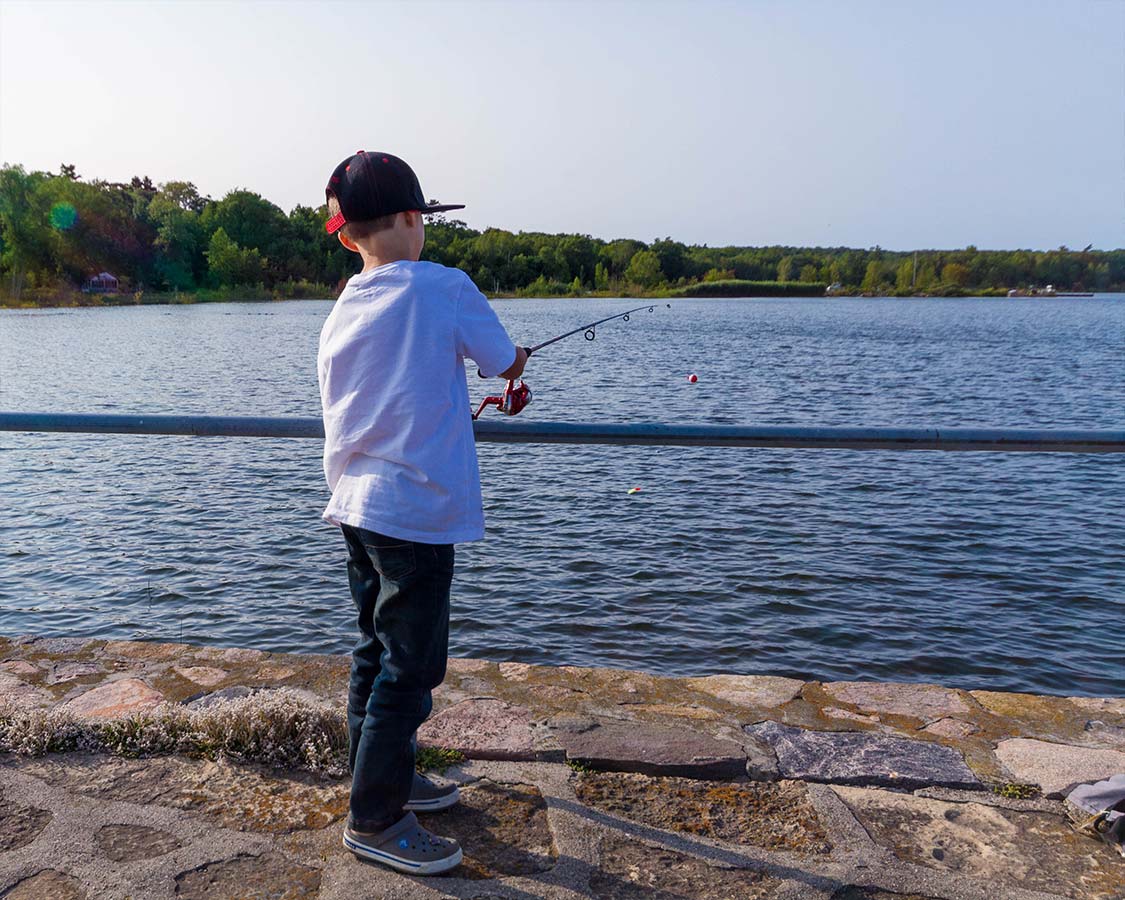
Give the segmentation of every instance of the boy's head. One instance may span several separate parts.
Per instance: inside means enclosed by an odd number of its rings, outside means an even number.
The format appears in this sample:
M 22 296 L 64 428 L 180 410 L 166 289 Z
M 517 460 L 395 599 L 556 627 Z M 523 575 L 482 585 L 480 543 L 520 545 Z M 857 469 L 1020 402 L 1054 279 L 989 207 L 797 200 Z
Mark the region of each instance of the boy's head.
M 391 255 L 397 258 L 418 258 L 424 241 L 422 214 L 465 208 L 458 204 L 426 203 L 415 173 L 403 160 L 390 154 L 373 151 L 359 151 L 336 166 L 325 190 L 329 216 L 325 226 L 327 233 L 336 233 L 344 246 L 367 257 Z

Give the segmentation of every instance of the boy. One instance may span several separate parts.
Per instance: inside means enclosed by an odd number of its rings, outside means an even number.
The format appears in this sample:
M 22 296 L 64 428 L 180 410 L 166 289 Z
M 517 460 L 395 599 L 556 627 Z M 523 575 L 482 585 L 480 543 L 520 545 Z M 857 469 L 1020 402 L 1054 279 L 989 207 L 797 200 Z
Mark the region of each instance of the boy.
M 326 188 L 329 216 L 325 229 L 363 260 L 363 270 L 349 280 L 324 325 L 319 340 L 318 370 L 325 431 L 324 469 L 332 495 L 323 518 L 340 526 L 349 551 L 349 582 L 361 635 L 353 651 L 347 711 L 352 788 L 343 844 L 358 855 L 412 874 L 432 874 L 454 868 L 463 857 L 457 842 L 435 836 L 419 826 L 413 810 L 440 810 L 458 802 L 457 786 L 440 787 L 415 772 L 415 731 L 432 710 L 431 690 L 442 682 L 446 670 L 450 591 L 456 542 L 483 539 L 484 519 L 464 363 L 470 357 L 486 376 L 519 377 L 528 354 L 513 344 L 489 304 L 463 271 L 419 260 L 424 243 L 423 214 L 464 207 L 425 203 L 416 175 L 404 161 L 387 153 L 359 151 L 336 167 Z

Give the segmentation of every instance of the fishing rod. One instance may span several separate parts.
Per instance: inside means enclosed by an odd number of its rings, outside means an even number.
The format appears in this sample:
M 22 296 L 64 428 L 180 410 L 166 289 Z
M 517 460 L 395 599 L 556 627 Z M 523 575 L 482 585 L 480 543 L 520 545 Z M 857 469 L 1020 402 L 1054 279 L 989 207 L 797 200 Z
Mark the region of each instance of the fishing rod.
M 532 401 L 531 390 L 521 378 L 518 388 L 514 384 L 514 379 L 508 379 L 503 393 L 498 396 L 488 396 L 483 399 L 472 418 L 476 420 L 487 406 L 495 405 L 498 411 L 506 415 L 513 416 L 517 414 Z M 582 331 L 587 342 L 596 339 L 596 326 L 618 319 L 628 322 L 631 314 L 646 309 L 650 312 L 654 311 L 657 304 L 646 304 L 623 312 L 612 315 L 578 327 L 533 346 L 523 348 L 527 357 L 548 346 Z M 483 378 L 487 377 L 478 369 L 478 377 Z M 666 308 L 671 309 L 671 304 L 666 304 Z
M 630 314 L 647 308 L 648 312 L 653 312 L 655 308 L 655 303 L 631 309 L 627 311 L 606 317 L 566 332 L 532 347 L 525 348 L 529 356 L 539 350 L 572 335 L 583 332 L 586 340 L 593 341 L 596 337 L 595 326 L 620 318 L 624 321 L 629 321 Z M 671 304 L 666 304 L 666 308 L 671 308 Z

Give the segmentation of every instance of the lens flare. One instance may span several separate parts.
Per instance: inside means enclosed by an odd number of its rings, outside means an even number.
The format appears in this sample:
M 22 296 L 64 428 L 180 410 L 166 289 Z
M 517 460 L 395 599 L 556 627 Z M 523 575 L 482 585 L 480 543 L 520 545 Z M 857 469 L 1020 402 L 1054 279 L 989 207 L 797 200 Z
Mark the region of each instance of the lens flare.
M 72 204 L 65 202 L 60 202 L 53 205 L 50 211 L 49 218 L 51 226 L 55 229 L 61 231 L 67 231 L 75 226 L 78 216 L 77 211 Z

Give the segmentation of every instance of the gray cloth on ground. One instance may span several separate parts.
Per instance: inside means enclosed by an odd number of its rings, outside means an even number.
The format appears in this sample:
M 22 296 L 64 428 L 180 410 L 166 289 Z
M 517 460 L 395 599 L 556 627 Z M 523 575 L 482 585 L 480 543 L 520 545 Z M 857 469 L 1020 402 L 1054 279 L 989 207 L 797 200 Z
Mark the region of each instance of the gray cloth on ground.
M 1125 856 L 1125 774 L 1117 774 L 1106 780 L 1090 784 L 1080 784 L 1066 798 L 1067 802 L 1091 818 L 1082 825 L 1083 832 L 1099 837 Z

